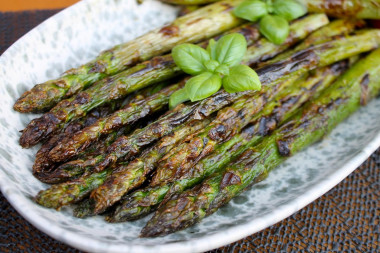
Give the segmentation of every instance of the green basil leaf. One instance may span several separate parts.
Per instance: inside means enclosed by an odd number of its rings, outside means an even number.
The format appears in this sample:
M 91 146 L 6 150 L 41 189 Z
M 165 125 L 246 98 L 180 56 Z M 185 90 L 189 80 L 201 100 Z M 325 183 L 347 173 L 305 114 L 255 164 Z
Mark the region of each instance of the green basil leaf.
M 192 102 L 201 100 L 206 98 L 217 92 L 221 87 L 222 83 L 222 79 L 221 78 L 218 74 L 214 74 L 209 72 L 205 72 L 188 80 L 185 86 L 187 93 L 189 97 Z
M 274 10 L 273 5 L 273 0 L 266 0 L 266 5 L 268 14 L 273 14 Z
M 260 24 L 260 32 L 271 42 L 278 45 L 284 43 L 289 34 L 290 29 L 288 21 L 286 19 L 279 16 L 273 15 L 268 15 L 261 19 Z
M 234 9 L 234 15 L 243 19 L 248 20 L 252 22 L 256 22 L 257 21 L 264 16 L 268 14 L 267 8 L 267 4 L 265 2 L 258 0 L 246 0 Z
M 276 0 L 273 4 L 274 9 L 274 13 L 288 20 L 289 21 L 296 19 L 306 14 L 307 13 L 307 9 L 305 6 L 298 2 L 294 0 Z
M 229 67 L 235 66 L 240 63 L 245 54 L 247 50 L 247 42 L 244 36 L 240 34 L 236 33 L 231 33 L 233 34 L 226 35 L 219 39 L 216 45 L 216 59 L 220 64 L 224 64 Z
M 213 39 L 212 38 L 209 42 L 207 49 L 208 52 L 211 58 L 211 59 L 216 60 L 216 41 Z
M 205 62 L 204 61 L 204 65 L 209 72 L 213 72 L 218 68 L 220 64 L 215 60 L 211 60 L 213 59 L 209 60 Z
M 176 91 L 170 96 L 169 103 L 169 108 L 172 109 L 179 104 L 180 104 L 189 100 L 189 95 L 188 97 L 187 90 L 184 88 L 181 89 Z
M 215 71 L 217 73 L 224 75 L 229 75 L 230 71 L 229 67 L 225 66 L 227 65 L 221 64 L 223 65 L 218 66 Z
M 257 74 L 254 70 L 249 67 L 245 65 L 240 65 L 234 67 L 230 69 L 230 75 L 224 77 L 222 83 L 223 81 L 223 87 L 227 92 L 232 93 L 245 91 L 252 90 L 260 90 L 261 88 L 261 83 Z
M 210 56 L 208 52 L 204 49 L 196 45 L 184 43 L 173 48 L 172 52 L 172 56 L 176 64 L 186 73 L 192 75 L 196 75 L 208 70 L 202 63 L 210 60 Z

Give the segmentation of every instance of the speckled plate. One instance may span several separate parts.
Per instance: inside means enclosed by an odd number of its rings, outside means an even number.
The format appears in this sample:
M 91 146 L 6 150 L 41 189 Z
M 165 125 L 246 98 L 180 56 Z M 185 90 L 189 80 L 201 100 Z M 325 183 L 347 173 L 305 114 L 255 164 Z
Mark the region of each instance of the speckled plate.
M 49 235 L 70 245 L 86 251 L 101 252 L 193 252 L 209 250 L 235 241 L 265 228 L 287 217 L 322 195 L 342 180 L 361 164 L 380 144 L 380 98 L 374 101 L 343 123 L 325 140 L 300 153 L 272 172 L 269 178 L 247 191 L 198 225 L 186 230 L 165 237 L 154 239 L 144 239 L 138 238 L 139 231 L 150 217 L 136 222 L 120 224 L 108 224 L 100 217 L 91 218 L 84 220 L 73 218 L 68 207 L 59 212 L 41 207 L 34 203 L 32 198 L 38 191 L 47 187 L 32 176 L 31 169 L 37 148 L 25 150 L 18 145 L 19 132 L 35 115 L 23 115 L 13 111 L 12 106 L 17 97 L 37 83 L 56 77 L 65 70 L 83 63 L 92 58 L 102 50 L 133 38 L 174 19 L 176 15 L 176 9 L 154 1 L 146 1 L 141 5 L 137 5 L 134 0 L 85 0 L 54 16 L 24 36 L 3 54 L 0 59 L 0 184 L 2 192 L 12 205 L 31 223 Z

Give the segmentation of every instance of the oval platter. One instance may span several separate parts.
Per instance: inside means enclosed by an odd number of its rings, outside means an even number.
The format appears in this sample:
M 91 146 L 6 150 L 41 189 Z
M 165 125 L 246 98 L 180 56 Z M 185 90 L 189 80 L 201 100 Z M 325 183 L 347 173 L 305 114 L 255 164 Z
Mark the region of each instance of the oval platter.
M 347 176 L 372 154 L 380 145 L 380 99 L 375 100 L 341 124 L 327 138 L 288 160 L 270 174 L 269 178 L 251 188 L 196 226 L 168 236 L 152 239 L 138 238 L 139 232 L 150 216 L 140 221 L 118 224 L 107 224 L 100 216 L 83 220 L 72 217 L 71 208 L 64 208 L 59 212 L 41 207 L 34 203 L 32 198 L 38 191 L 48 187 L 32 176 L 31 170 L 37 148 L 23 149 L 18 145 L 19 133 L 35 115 L 23 115 L 14 111 L 12 107 L 15 100 L 25 91 L 35 84 L 56 77 L 65 70 L 90 60 L 103 50 L 136 37 L 175 19 L 178 9 L 152 0 L 139 5 L 133 0 L 85 0 L 59 13 L 46 21 L 21 38 L 0 57 L 0 181 L 1 191 L 17 211 L 36 227 L 54 238 L 82 250 L 94 252 L 199 252 L 219 247 L 243 238 L 276 223 L 289 216 L 324 194 Z

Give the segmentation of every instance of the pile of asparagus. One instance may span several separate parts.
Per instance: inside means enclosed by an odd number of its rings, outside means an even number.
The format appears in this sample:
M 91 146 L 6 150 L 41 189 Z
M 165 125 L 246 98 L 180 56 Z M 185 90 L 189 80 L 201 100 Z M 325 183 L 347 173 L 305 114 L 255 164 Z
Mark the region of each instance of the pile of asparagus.
M 65 73 L 60 78 L 37 85 L 18 99 L 13 109 L 22 112 L 45 112 L 42 116 L 31 121 L 22 133 L 20 144 L 27 148 L 42 142 L 42 146 L 36 156 L 33 173 L 40 181 L 54 185 L 36 195 L 35 202 L 46 207 L 59 209 L 63 206 L 75 204 L 74 215 L 81 218 L 105 213 L 107 222 L 118 222 L 135 220 L 155 212 L 153 217 L 142 231 L 141 236 L 146 237 L 165 235 L 193 225 L 212 213 L 249 186 L 265 178 L 270 171 L 291 155 L 320 139 L 345 118 L 380 92 L 380 49 L 380 30 L 366 28 L 365 21 L 354 19 L 338 19 L 330 22 L 325 14 L 311 14 L 292 22 L 290 35 L 283 45 L 275 45 L 261 37 L 256 24 L 247 23 L 235 17 L 231 12 L 242 0 L 230 0 L 213 3 L 180 17 L 171 24 L 101 53 L 95 60 Z M 240 33 L 246 38 L 249 48 L 242 63 L 254 67 L 264 87 L 259 92 L 249 91 L 237 93 L 228 93 L 222 90 L 199 102 L 188 102 L 168 110 L 169 95 L 182 88 L 189 78 L 175 64 L 170 54 L 171 47 L 185 42 L 196 43 L 206 48 L 210 38 L 216 39 L 227 33 Z

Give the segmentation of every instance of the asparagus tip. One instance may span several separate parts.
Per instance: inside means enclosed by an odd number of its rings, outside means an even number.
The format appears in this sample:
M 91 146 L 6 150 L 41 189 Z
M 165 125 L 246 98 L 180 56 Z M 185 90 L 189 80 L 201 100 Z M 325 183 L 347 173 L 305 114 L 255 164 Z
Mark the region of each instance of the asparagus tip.
M 84 201 L 76 207 L 73 211 L 73 215 L 74 217 L 83 219 L 95 215 L 94 211 L 93 213 L 95 202 L 90 198 Z
M 171 228 L 166 226 L 163 224 L 162 223 L 158 224 L 152 224 L 148 223 L 141 231 L 139 237 L 144 238 L 152 237 L 156 237 L 163 236 L 169 234 L 173 232 Z

